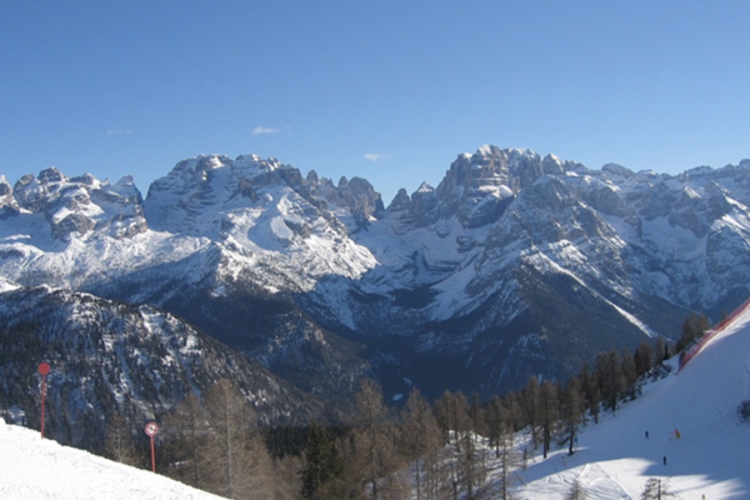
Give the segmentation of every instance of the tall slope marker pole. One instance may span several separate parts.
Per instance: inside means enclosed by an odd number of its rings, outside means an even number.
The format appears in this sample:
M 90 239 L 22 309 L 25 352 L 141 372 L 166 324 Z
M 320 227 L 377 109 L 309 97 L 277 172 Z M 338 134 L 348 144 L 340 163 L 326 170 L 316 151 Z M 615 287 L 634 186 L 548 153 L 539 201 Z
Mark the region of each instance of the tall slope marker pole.
M 154 441 L 154 437 L 159 431 L 158 425 L 154 422 L 149 422 L 145 427 L 144 431 L 150 439 L 151 450 L 152 472 L 156 472 L 155 456 Z

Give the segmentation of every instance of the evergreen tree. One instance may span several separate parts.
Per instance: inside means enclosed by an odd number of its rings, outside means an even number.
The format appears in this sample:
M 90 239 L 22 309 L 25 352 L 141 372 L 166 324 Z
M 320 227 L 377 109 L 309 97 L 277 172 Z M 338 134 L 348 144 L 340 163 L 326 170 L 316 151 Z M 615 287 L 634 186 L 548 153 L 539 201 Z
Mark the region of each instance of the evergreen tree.
M 614 350 L 609 353 L 600 353 L 597 355 L 596 368 L 596 375 L 598 384 L 601 391 L 601 396 L 606 408 L 615 411 L 624 386 L 624 381 L 622 373 L 622 368 L 617 351 Z
M 627 349 L 624 349 L 622 353 L 621 364 L 622 379 L 624 396 L 631 400 L 635 398 L 636 396 L 635 392 L 637 379 L 635 362 L 633 357 Z
M 670 358 L 669 346 L 666 341 L 663 337 L 658 337 L 655 342 L 654 347 L 654 361 L 653 366 L 659 366 L 666 360 Z
M 581 423 L 584 406 L 583 395 L 578 378 L 571 376 L 564 391 L 562 417 L 566 435 L 569 445 L 568 454 L 573 456 L 576 436 L 578 428 Z
M 687 348 L 693 345 L 704 333 L 710 329 L 710 323 L 704 314 L 691 313 L 685 320 L 682 327 L 682 333 L 681 337 L 676 344 L 675 349 L 678 352 L 682 352 Z
M 652 364 L 652 358 L 653 356 L 650 344 L 646 341 L 643 341 L 638 347 L 634 356 L 636 371 L 636 377 L 640 378 L 651 370 Z
M 325 498 L 334 488 L 333 483 L 343 475 L 343 463 L 335 443 L 328 438 L 325 428 L 314 423 L 310 426 L 305 454 L 306 464 L 301 473 L 302 490 L 301 495 L 303 499 L 310 499 Z
M 546 458 L 551 446 L 551 438 L 554 431 L 554 426 L 559 416 L 559 401 L 557 387 L 549 381 L 545 381 L 542 385 L 540 391 L 540 415 L 542 431 L 543 447 L 543 457 Z

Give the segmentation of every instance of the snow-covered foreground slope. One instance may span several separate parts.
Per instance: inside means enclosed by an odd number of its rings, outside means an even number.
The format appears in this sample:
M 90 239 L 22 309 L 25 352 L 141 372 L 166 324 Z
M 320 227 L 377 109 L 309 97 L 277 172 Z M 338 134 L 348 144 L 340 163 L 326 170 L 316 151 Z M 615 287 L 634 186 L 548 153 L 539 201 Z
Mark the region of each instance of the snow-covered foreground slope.
M 195 489 L 157 474 L 116 463 L 77 449 L 62 446 L 52 440 L 42 440 L 38 433 L 22 427 L 7 425 L 0 420 L 0 498 L 7 500 L 51 499 L 64 500 L 218 500 L 220 497 Z
M 572 457 L 562 452 L 534 463 L 521 474 L 525 485 L 519 488 L 519 499 L 562 499 L 575 479 L 579 480 L 591 498 L 639 498 L 649 477 L 667 479 L 669 488 L 678 498 L 713 499 L 750 498 L 750 470 L 748 459 L 750 447 L 750 423 L 740 421 L 737 411 L 739 403 L 750 398 L 750 311 L 746 311 L 707 344 L 699 354 L 679 372 L 644 388 L 643 395 L 597 425 L 590 424 L 579 437 L 579 449 Z

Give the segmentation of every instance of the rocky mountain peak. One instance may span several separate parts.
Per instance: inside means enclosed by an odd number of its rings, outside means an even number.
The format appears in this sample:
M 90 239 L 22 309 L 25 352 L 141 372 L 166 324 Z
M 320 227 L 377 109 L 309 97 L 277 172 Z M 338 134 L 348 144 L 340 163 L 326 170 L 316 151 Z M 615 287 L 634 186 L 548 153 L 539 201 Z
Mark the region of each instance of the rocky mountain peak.
M 37 178 L 40 184 L 46 184 L 59 183 L 68 179 L 55 167 L 51 167 L 40 171 L 40 172 Z
M 701 168 L 675 176 L 608 165 L 598 170 L 528 150 L 483 146 L 472 154 L 459 154 L 435 189 L 425 183 L 412 193 L 400 190 L 386 211 L 371 183 L 358 177 L 343 177 L 336 183 L 311 171 L 304 177 L 295 167 L 252 155 L 231 158 L 215 155 L 186 160 L 153 184 L 143 204 L 130 177 L 111 185 L 88 176 L 68 178 L 54 169 L 22 178 L 8 197 L 9 185 L 0 181 L 0 201 L 7 216 L 0 237 L 0 268 L 6 277 L 24 285 L 43 283 L 80 289 L 126 302 L 149 303 L 170 309 L 238 348 L 284 350 L 287 340 L 306 350 L 304 337 L 279 310 L 291 311 L 328 331 L 367 345 L 368 361 L 411 359 L 402 376 L 419 375 L 433 355 L 448 353 L 456 371 L 422 378 L 445 381 L 461 372 L 467 387 L 490 391 L 526 378 L 527 362 L 536 362 L 534 373 L 554 378 L 564 371 L 551 363 L 562 349 L 569 353 L 565 366 L 573 366 L 597 349 L 635 345 L 653 332 L 666 336 L 688 308 L 715 314 L 744 300 L 750 280 L 750 209 L 750 163 L 719 169 Z M 142 238 L 85 243 L 114 214 L 142 205 L 150 223 Z M 32 216 L 35 229 L 46 222 L 84 243 L 53 253 L 38 241 L 48 241 L 17 221 Z M 603 335 L 620 336 L 622 343 L 599 342 Z M 279 355 L 279 367 L 291 358 Z
M 396 211 L 399 215 L 392 215 L 391 220 L 397 221 L 397 231 L 425 227 L 442 219 L 446 220 L 456 216 L 464 228 L 475 228 L 485 226 L 498 220 L 511 201 L 524 189 L 530 187 L 543 175 L 564 175 L 567 169 L 583 169 L 582 165 L 562 161 L 554 155 L 547 155 L 542 160 L 537 153 L 527 149 L 501 149 L 495 146 L 481 146 L 474 154 L 459 154 L 436 189 L 424 184 L 406 201 L 400 192 L 389 208 L 391 212 Z
M 601 169 L 603 173 L 618 177 L 627 178 L 633 178 L 636 174 L 631 170 L 618 164 L 613 163 L 609 163 L 604 165 Z
M 445 219 L 457 215 L 463 227 L 477 227 L 491 223 L 498 219 L 511 199 L 523 188 L 532 184 L 535 179 L 544 174 L 539 156 L 528 150 L 502 150 L 494 146 L 483 146 L 473 155 L 459 155 L 435 191 L 441 205 L 440 216 Z
M 20 208 L 13 195 L 13 190 L 4 175 L 0 175 L 0 218 L 9 216 L 10 215 L 18 214 Z
M 18 212 L 22 210 L 28 213 L 42 213 L 49 225 L 53 237 L 62 240 L 68 240 L 73 237 L 83 237 L 96 230 L 115 238 L 127 237 L 146 231 L 146 223 L 142 208 L 142 197 L 129 176 L 124 178 L 114 186 L 110 186 L 109 181 L 101 182 L 90 174 L 69 178 L 56 168 L 52 167 L 40 172 L 38 176 L 30 174 L 23 176 L 16 184 L 12 192 L 12 200 L 6 190 L 4 206 Z

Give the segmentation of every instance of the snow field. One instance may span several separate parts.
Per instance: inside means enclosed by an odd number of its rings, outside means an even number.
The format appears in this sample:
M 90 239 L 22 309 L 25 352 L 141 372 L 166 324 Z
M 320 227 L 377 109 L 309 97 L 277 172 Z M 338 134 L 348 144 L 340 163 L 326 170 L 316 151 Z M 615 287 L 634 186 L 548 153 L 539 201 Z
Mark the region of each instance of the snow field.
M 638 399 L 622 406 L 615 415 L 605 414 L 597 426 L 590 422 L 579 435 L 579 450 L 572 456 L 567 456 L 567 450 L 560 450 L 545 460 L 537 458 L 520 474 L 525 484 L 516 488 L 520 499 L 563 499 L 576 477 L 592 499 L 639 499 L 648 478 L 655 477 L 667 480 L 669 488 L 678 498 L 735 499 L 750 497 L 750 469 L 747 456 L 750 449 L 750 423 L 741 423 L 736 410 L 740 402 L 750 398 L 750 311 L 745 311 L 705 346 L 701 352 L 679 372 L 675 370 L 666 378 L 646 386 Z
M 220 497 L 195 489 L 157 474 L 110 461 L 81 450 L 62 446 L 48 439 L 42 440 L 39 433 L 25 428 L 7 425 L 0 419 L 0 479 L 0 498 L 6 500 L 216 500 Z

